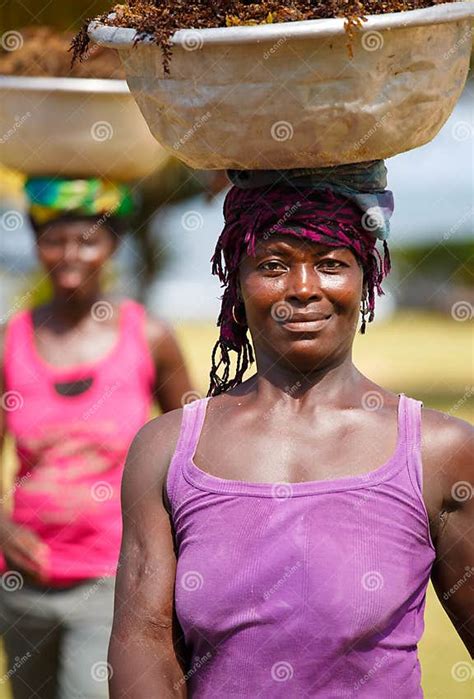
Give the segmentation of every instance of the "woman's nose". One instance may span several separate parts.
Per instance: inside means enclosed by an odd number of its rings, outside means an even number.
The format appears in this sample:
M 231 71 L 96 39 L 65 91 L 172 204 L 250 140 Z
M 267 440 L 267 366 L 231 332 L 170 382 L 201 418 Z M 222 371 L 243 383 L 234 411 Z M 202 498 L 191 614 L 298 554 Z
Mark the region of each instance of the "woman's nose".
M 321 299 L 321 292 L 319 276 L 313 264 L 301 264 L 293 267 L 288 277 L 288 281 L 287 298 L 304 302 L 315 299 Z
M 69 262 L 76 261 L 79 256 L 79 245 L 74 241 L 69 241 L 64 245 L 63 250 L 63 259 Z

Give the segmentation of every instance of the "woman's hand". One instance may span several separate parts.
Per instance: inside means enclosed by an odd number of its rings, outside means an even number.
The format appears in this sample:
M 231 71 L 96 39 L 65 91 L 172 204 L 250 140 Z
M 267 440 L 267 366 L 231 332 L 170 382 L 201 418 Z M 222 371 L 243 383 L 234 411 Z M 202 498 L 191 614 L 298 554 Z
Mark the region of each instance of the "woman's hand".
M 4 520 L 0 525 L 0 549 L 3 553 L 6 561 L 9 567 L 27 575 L 39 582 L 45 582 L 48 577 L 48 570 L 49 548 L 34 532 L 26 528 Z

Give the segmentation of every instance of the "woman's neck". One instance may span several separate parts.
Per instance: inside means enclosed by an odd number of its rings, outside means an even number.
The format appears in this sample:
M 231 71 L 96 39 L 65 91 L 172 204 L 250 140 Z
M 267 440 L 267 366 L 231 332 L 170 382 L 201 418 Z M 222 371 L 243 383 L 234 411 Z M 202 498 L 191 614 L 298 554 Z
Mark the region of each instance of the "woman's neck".
M 86 294 L 73 293 L 73 294 L 55 293 L 49 304 L 49 310 L 57 319 L 73 325 L 78 322 L 91 313 L 91 308 L 103 297 L 99 288 L 90 293 Z
M 254 379 L 254 388 L 258 400 L 266 403 L 273 404 L 277 401 L 283 401 L 290 409 L 299 410 L 311 409 L 319 403 L 323 403 L 327 407 L 333 406 L 338 408 L 353 404 L 355 395 L 362 391 L 367 390 L 367 380 L 353 364 L 351 354 L 321 369 L 308 372 L 298 371 L 291 367 L 275 365 L 267 367 L 263 372 L 257 363 L 258 369 Z

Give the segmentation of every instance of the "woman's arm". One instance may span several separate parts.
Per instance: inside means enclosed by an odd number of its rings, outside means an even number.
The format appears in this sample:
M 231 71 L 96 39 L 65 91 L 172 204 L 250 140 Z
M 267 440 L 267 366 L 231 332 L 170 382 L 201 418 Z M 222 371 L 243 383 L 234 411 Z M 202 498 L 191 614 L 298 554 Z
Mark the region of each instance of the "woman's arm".
M 3 326 L 0 330 L 0 394 L 1 398 L 0 405 L 0 550 L 4 555 L 7 565 L 21 571 L 25 577 L 29 577 L 44 582 L 47 578 L 47 571 L 48 548 L 34 533 L 26 528 L 15 525 L 5 507 L 8 493 L 5 488 L 5 453 L 4 445 L 6 433 L 5 407 L 9 402 L 8 395 L 5 391 L 4 362 L 5 350 L 5 329 Z
M 156 383 L 154 389 L 154 395 L 163 413 L 183 407 L 183 396 L 193 390 L 183 356 L 172 329 L 166 324 L 152 317 L 147 317 L 146 333 L 156 370 Z
M 183 675 L 182 637 L 174 610 L 174 588 L 176 565 L 171 522 L 164 501 L 164 487 L 169 463 L 178 437 L 182 411 L 173 411 L 150 422 L 138 433 L 129 451 L 122 483 L 122 501 L 123 535 L 116 585 L 114 619 L 109 649 L 110 699 L 165 699 L 169 697 L 186 697 L 186 686 Z
M 474 658 L 474 462 L 474 428 L 465 421 L 433 411 L 426 411 L 430 413 L 429 421 L 429 431 L 430 449 L 436 462 L 436 467 L 433 472 L 439 480 L 441 491 L 442 507 L 436 542 L 437 557 L 432 570 L 432 581 L 438 597 L 472 658 Z

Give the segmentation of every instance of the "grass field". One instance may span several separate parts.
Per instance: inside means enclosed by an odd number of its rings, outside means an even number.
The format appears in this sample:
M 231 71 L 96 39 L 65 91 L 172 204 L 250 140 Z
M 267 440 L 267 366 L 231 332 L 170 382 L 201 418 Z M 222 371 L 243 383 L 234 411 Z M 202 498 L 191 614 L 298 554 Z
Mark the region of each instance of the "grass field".
M 474 423 L 474 403 L 471 396 L 473 392 L 474 341 L 469 323 L 453 320 L 448 317 L 404 311 L 385 323 L 369 327 L 366 335 L 357 337 L 354 353 L 354 360 L 359 369 L 374 381 L 389 389 L 422 400 L 425 405 L 451 414 Z M 425 620 L 425 632 L 419 647 L 425 699 L 471 699 L 473 695 L 472 682 L 453 678 L 453 669 L 457 663 L 468 663 L 474 671 L 474 665 L 430 586 L 428 593 Z M 192 373 L 195 385 L 202 395 L 206 395 L 210 352 L 216 338 L 216 330 L 212 325 L 186 324 L 176 328 Z M 8 690 L 0 687 L 0 699 L 11 699 Z M 0 667 L 0 677 L 6 669 Z M 460 671 L 459 678 L 465 677 Z

